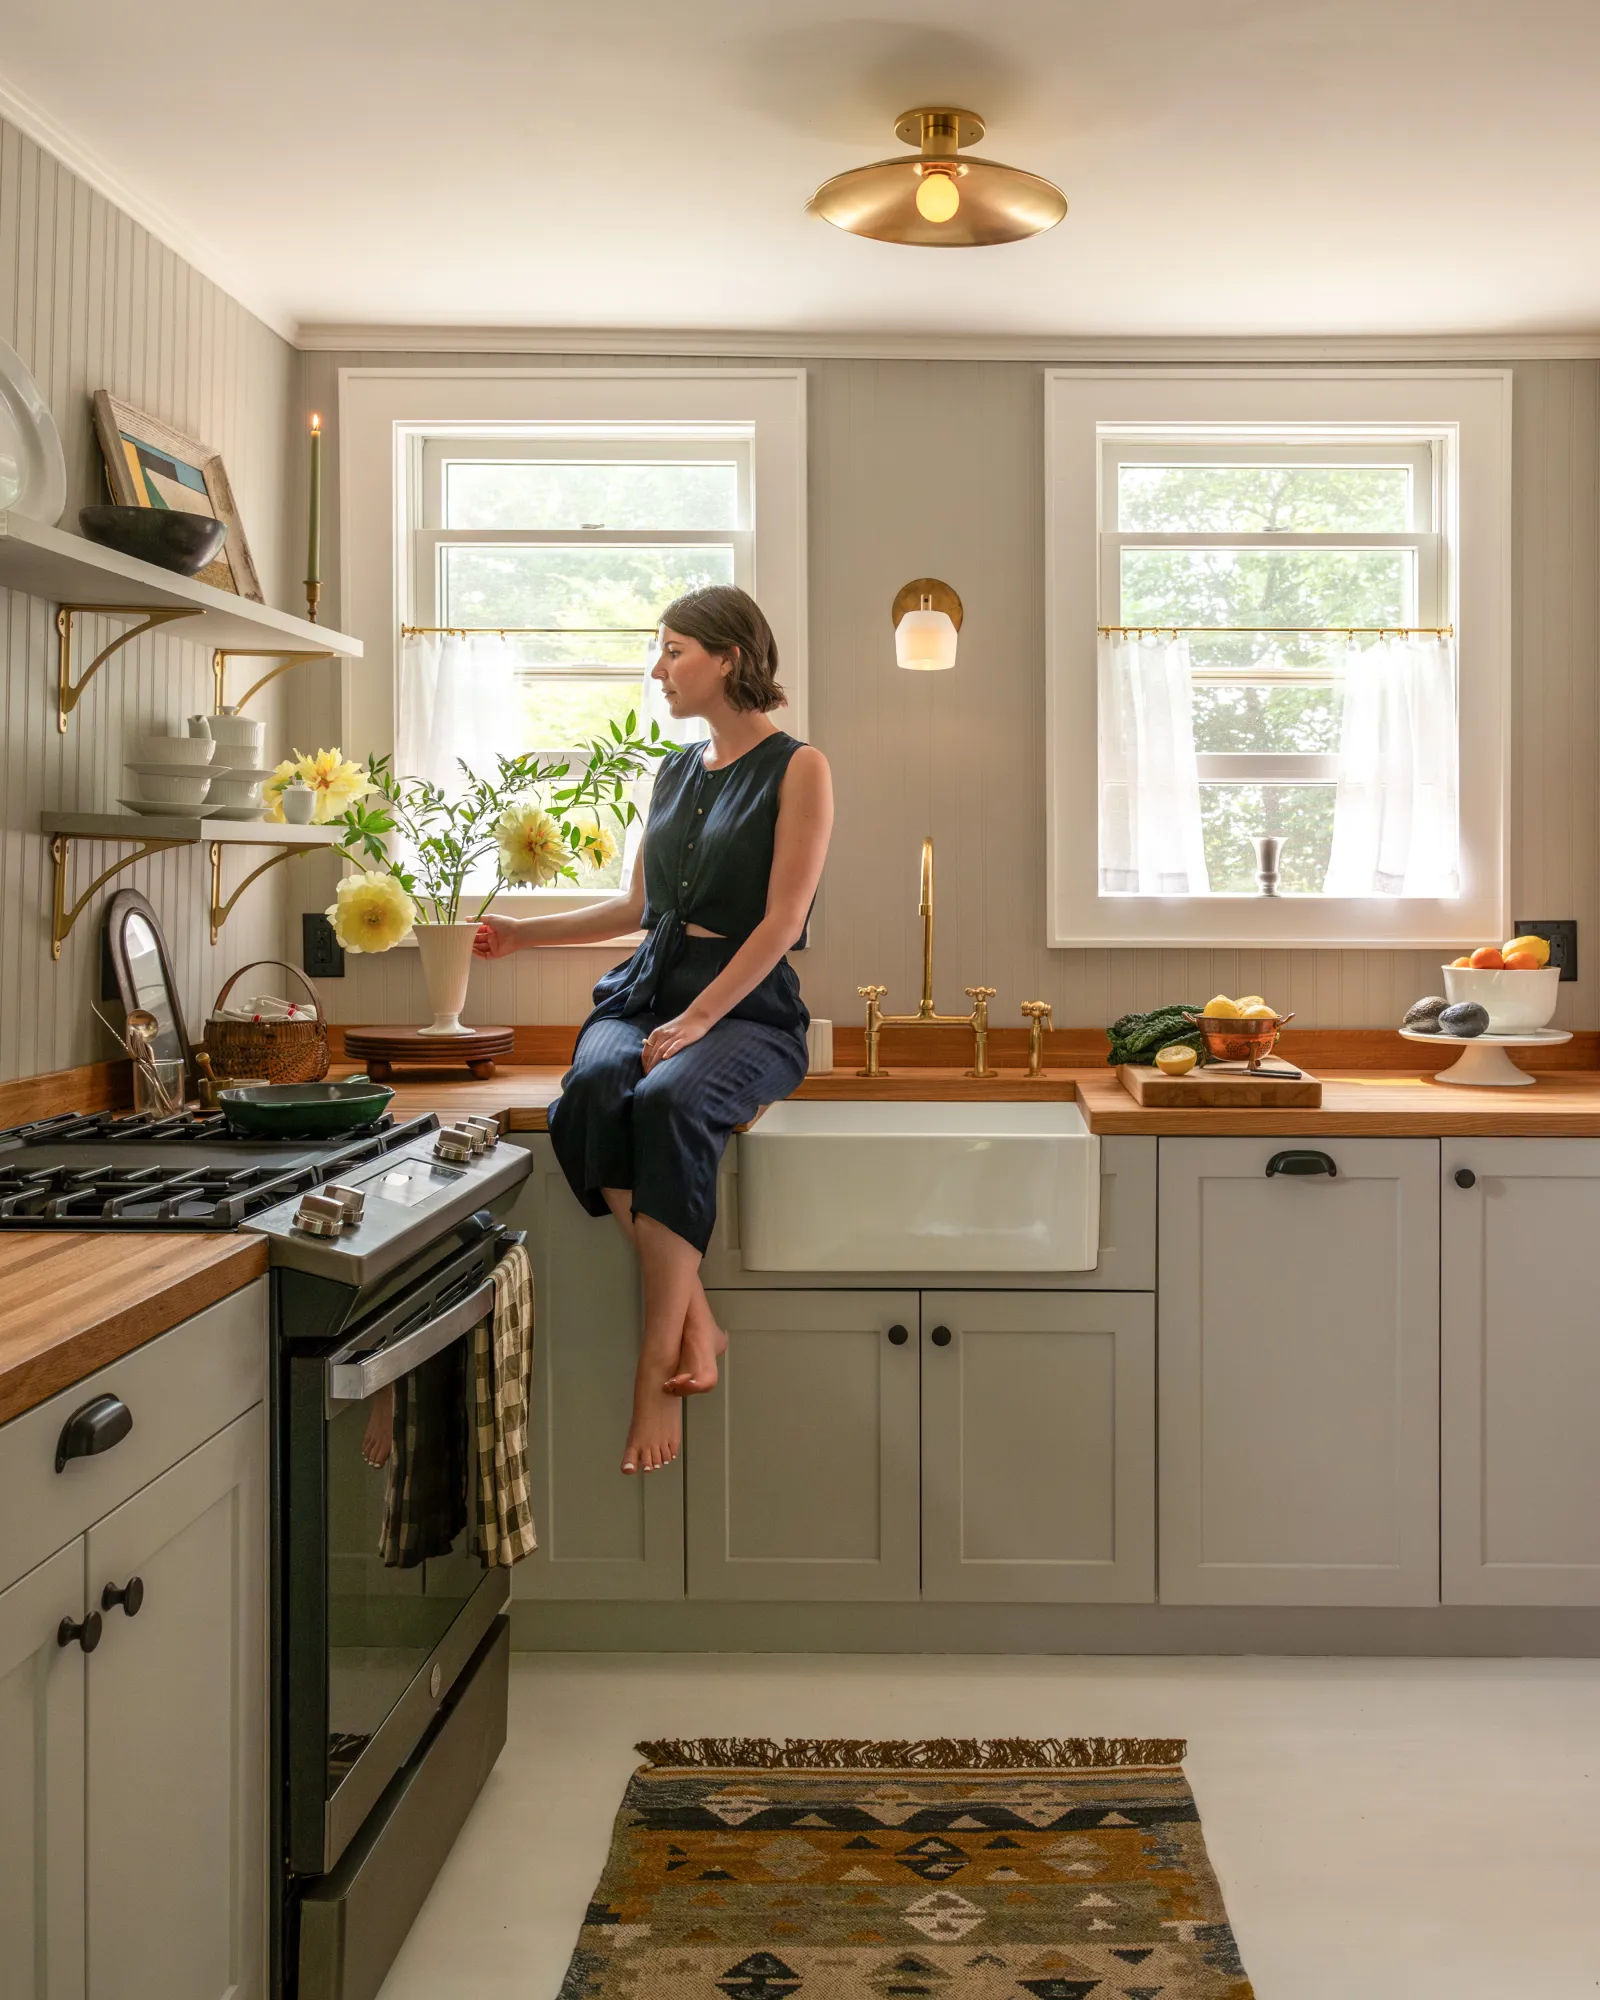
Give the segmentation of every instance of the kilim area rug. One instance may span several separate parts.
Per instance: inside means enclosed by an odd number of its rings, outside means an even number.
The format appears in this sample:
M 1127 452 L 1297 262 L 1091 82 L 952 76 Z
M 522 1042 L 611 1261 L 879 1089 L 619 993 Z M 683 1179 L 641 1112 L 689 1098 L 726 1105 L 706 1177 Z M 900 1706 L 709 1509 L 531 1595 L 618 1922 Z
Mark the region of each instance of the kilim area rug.
M 616 1819 L 609 1856 L 558 2000 L 1071 2000 L 1252 2000 L 1181 1766 L 1183 1741 L 1111 1739 L 903 1742 L 715 1740 L 647 1742 Z

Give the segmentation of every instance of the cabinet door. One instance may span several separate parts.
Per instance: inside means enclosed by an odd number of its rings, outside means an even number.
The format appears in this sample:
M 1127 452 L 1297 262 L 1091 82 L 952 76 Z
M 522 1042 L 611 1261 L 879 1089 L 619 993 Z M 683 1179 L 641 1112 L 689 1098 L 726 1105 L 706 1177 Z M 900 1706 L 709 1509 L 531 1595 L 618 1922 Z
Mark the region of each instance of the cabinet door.
M 529 1467 L 539 1551 L 513 1570 L 513 1596 L 571 1600 L 682 1598 L 684 1587 L 682 1462 L 647 1476 L 624 1477 L 619 1468 L 631 1410 L 641 1324 L 641 1299 L 636 1259 L 613 1221 L 587 1216 L 570 1191 L 547 1138 L 530 1135 L 532 1168 L 508 1220 L 527 1230 L 534 1275 L 534 1367 L 529 1429 Z
M 688 1593 L 697 1598 L 903 1601 L 918 1596 L 918 1301 L 915 1292 L 715 1291 L 710 1301 L 730 1340 L 716 1391 L 689 1403 L 687 1451 Z
M 1438 1602 L 1439 1148 L 1434 1140 L 1331 1140 L 1163 1139 L 1160 1143 L 1160 1597 L 1178 1603 L 1408 1605 Z M 1266 1174 L 1274 1153 L 1324 1154 L 1337 1174 Z
M 81 2000 L 84 1993 L 84 1686 L 86 1658 L 78 1644 L 58 1644 L 61 1619 L 83 1616 L 84 1544 L 80 1537 L 0 1593 L 0 1989 L 33 2000 Z
M 1600 1345 L 1596 1335 L 1594 1255 L 1600 1239 L 1600 1142 L 1567 1140 L 1448 1140 L 1442 1148 L 1442 1286 L 1443 1595 L 1448 1603 L 1595 1606 L 1600 1600 Z M 1473 1176 L 1468 1187 L 1457 1184 L 1457 1173 Z
M 1060 1602 L 1146 1602 L 1154 1600 L 1155 1410 L 1153 1298 L 1134 1294 L 1001 1292 L 924 1293 L 922 1300 L 922 1587 L 925 1598 L 953 1601 Z
M 259 1405 L 184 1459 L 89 1531 L 87 1572 L 90 1600 L 99 1607 L 104 1587 L 141 1579 L 144 1597 L 135 1617 L 116 1607 L 104 1612 L 104 1635 L 90 1663 L 87 1716 L 88 1990 L 92 2000 L 254 2000 L 265 1991 L 266 1601 L 264 1410 Z

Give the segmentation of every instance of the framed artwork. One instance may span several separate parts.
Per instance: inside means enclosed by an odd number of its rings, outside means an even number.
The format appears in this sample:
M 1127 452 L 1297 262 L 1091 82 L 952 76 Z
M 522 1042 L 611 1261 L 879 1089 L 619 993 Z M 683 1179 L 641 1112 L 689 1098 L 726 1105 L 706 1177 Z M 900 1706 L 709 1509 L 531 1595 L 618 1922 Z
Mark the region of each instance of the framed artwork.
M 223 522 L 228 532 L 221 551 L 198 575 L 199 580 L 261 603 L 264 599 L 221 456 L 212 448 L 101 390 L 93 396 L 96 426 L 112 499 L 117 505 L 162 508 L 205 515 Z

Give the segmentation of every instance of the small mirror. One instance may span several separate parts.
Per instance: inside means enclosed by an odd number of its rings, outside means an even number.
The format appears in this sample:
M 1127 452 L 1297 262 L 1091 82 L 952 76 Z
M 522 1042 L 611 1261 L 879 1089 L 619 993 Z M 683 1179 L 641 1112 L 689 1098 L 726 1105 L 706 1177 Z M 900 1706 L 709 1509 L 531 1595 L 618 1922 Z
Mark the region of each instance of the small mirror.
M 142 1008 L 158 1023 L 151 1054 L 158 1060 L 178 1060 L 184 1065 L 185 1097 L 194 1097 L 197 1087 L 194 1060 L 184 1024 L 166 945 L 155 910 L 138 891 L 122 890 L 111 898 L 105 918 L 106 946 L 125 1015 Z

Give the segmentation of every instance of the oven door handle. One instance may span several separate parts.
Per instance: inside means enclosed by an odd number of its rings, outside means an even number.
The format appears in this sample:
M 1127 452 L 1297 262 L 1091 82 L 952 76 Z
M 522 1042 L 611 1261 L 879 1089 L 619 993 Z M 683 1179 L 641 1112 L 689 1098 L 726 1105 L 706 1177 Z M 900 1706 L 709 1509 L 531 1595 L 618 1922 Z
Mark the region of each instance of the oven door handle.
M 362 1335 L 328 1358 L 328 1395 L 339 1402 L 365 1399 L 435 1355 L 494 1310 L 494 1282 L 488 1281 L 442 1314 L 384 1346 L 362 1355 Z

